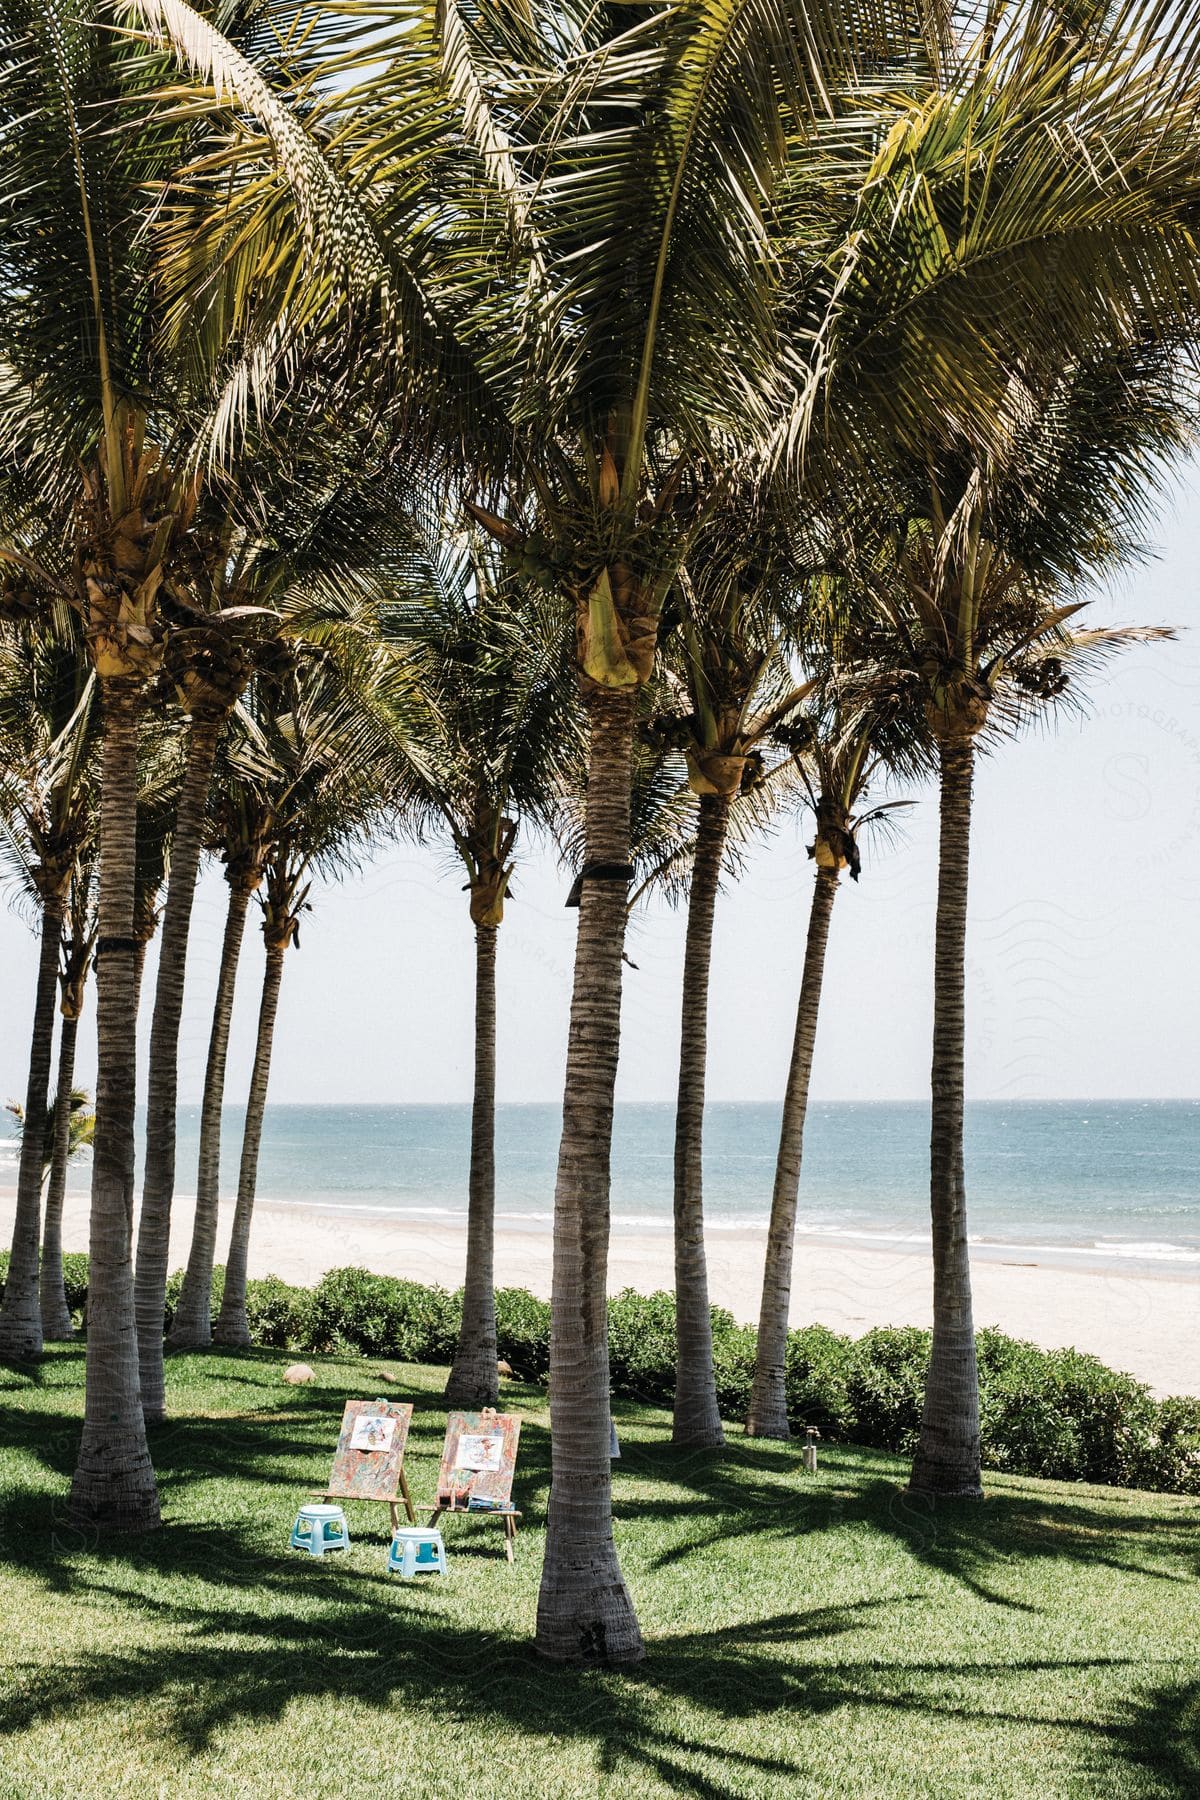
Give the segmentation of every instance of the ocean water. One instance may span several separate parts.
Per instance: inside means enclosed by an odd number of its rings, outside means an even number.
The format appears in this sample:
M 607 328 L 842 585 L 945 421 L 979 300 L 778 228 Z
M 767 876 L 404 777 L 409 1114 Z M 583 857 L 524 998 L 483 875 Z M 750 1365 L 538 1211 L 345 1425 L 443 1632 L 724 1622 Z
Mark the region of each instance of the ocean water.
M 971 1103 L 967 1110 L 967 1177 L 970 1226 L 975 1244 L 1008 1255 L 1019 1247 L 1039 1251 L 1039 1259 L 1153 1266 L 1165 1273 L 1200 1271 L 1200 1101 Z M 258 1189 L 261 1198 L 426 1218 L 465 1218 L 470 1109 L 465 1105 L 269 1106 L 263 1136 Z M 810 1108 L 800 1202 L 800 1230 L 812 1235 L 897 1245 L 928 1242 L 928 1107 L 918 1103 L 826 1103 Z M 706 1113 L 705 1204 L 713 1231 L 766 1224 L 780 1118 L 778 1104 L 716 1103 Z M 666 1104 L 618 1105 L 613 1139 L 613 1223 L 649 1229 L 669 1228 L 672 1202 L 673 1109 Z M 497 1120 L 497 1206 L 500 1216 L 533 1224 L 550 1220 L 561 1109 L 556 1105 L 501 1105 Z M 177 1167 L 179 1196 L 194 1193 L 199 1108 L 181 1108 Z M 235 1192 L 242 1108 L 228 1107 L 223 1134 L 223 1194 Z M 0 1140 L 0 1188 L 10 1188 L 15 1177 L 14 1144 Z M 86 1189 L 88 1170 L 76 1167 L 70 1185 Z

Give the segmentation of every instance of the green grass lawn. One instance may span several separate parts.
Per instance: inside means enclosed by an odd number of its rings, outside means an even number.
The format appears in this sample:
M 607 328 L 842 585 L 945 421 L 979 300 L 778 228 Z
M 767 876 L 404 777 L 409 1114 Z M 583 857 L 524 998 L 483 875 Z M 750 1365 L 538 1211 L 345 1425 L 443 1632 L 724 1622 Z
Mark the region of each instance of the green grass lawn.
M 0 1612 L 7 1637 L 0 1665 L 0 1793 L 6 1796 L 427 1796 L 442 1800 L 574 1795 L 1152 1796 L 1200 1795 L 1200 1508 L 1193 1500 L 992 1476 L 986 1504 L 925 1510 L 899 1492 L 904 1465 L 880 1453 L 826 1447 L 817 1477 L 803 1474 L 799 1448 L 734 1441 L 720 1460 L 671 1450 L 664 1413 L 622 1403 L 615 1501 L 619 1549 L 648 1641 L 649 1660 L 632 1674 L 566 1671 L 540 1664 L 531 1649 L 549 1465 L 545 1395 L 513 1385 L 510 1401 L 524 1416 L 516 1496 L 527 1513 L 515 1570 L 505 1564 L 497 1525 L 449 1521 L 450 1575 L 406 1584 L 385 1574 L 385 1513 L 350 1507 L 351 1552 L 319 1562 L 286 1548 L 295 1505 L 326 1478 L 344 1399 L 382 1391 L 369 1361 L 320 1359 L 314 1387 L 286 1387 L 281 1353 L 222 1354 L 169 1361 L 167 1390 L 176 1419 L 152 1434 L 166 1527 L 148 1540 L 93 1544 L 67 1526 L 64 1506 L 81 1411 L 82 1351 L 62 1347 L 32 1377 L 0 1369 L 4 1407 L 0 1459 Z M 431 1496 L 444 1422 L 440 1371 L 406 1366 L 388 1393 L 416 1402 L 407 1466 L 417 1504 Z

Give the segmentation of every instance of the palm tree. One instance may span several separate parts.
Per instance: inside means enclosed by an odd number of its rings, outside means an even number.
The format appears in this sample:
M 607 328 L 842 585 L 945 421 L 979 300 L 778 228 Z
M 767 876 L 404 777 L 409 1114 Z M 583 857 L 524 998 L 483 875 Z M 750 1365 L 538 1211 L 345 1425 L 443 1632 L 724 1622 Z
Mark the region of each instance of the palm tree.
M 749 484 L 732 492 L 697 535 L 675 591 L 681 627 L 671 660 L 680 684 L 675 716 L 661 715 L 652 730 L 682 749 L 697 807 L 691 860 L 681 1010 L 681 1038 L 674 1163 L 674 1227 L 677 1351 L 673 1441 L 695 1448 L 719 1447 L 724 1441 L 716 1396 L 703 1222 L 702 1143 L 707 1054 L 708 983 L 717 895 L 732 825 L 764 827 L 780 776 L 792 767 L 787 751 L 799 741 L 790 722 L 811 684 L 797 685 L 778 622 L 777 590 L 798 580 L 798 541 L 793 525 Z
M 252 1341 L 246 1311 L 249 1244 L 256 1190 L 258 1161 L 267 1096 L 276 1018 L 285 957 L 288 945 L 299 942 L 299 925 L 309 891 L 307 851 L 300 850 L 291 856 L 283 843 L 268 856 L 263 904 L 263 928 L 266 956 L 260 1001 L 254 1060 L 244 1124 L 238 1190 L 226 1262 L 221 1307 L 211 1335 L 218 1344 L 247 1348 Z
M 402 604 L 383 625 L 384 642 L 395 643 L 403 686 L 394 712 L 398 723 L 397 803 L 401 822 L 422 835 L 445 835 L 466 881 L 475 945 L 475 1050 L 465 1283 L 459 1342 L 446 1387 L 447 1400 L 471 1407 L 495 1405 L 499 1393 L 493 1284 L 495 1187 L 496 951 L 522 827 L 554 830 L 571 763 L 578 764 L 572 685 L 560 612 L 521 590 L 487 541 L 470 537 L 456 552 L 419 551 Z
M 139 791 L 137 807 L 134 883 L 134 936 L 135 940 L 134 987 L 135 1015 L 139 1010 L 146 955 L 161 922 L 163 898 L 171 859 L 178 798 L 183 776 L 183 740 L 168 712 L 147 710 L 139 731 Z
M 1185 441 L 1184 421 L 1193 403 L 1182 390 L 1171 349 L 1150 343 L 1134 356 L 1118 350 L 1068 368 L 1037 387 L 1013 388 L 1008 458 L 952 452 L 906 467 L 908 504 L 897 518 L 893 542 L 893 583 L 876 588 L 881 617 L 872 680 L 910 731 L 925 734 L 940 778 L 940 834 L 936 922 L 930 1179 L 934 1275 L 934 1330 L 922 1425 L 910 1485 L 922 1494 L 980 1496 L 978 1394 L 968 1248 L 963 1143 L 967 893 L 973 781 L 977 747 L 998 741 L 1073 693 L 1078 672 L 1124 644 L 1170 634 L 1158 628 L 1088 629 L 1076 622 L 1086 601 L 1074 598 L 1107 568 L 1133 554 L 1166 453 Z
M 72 1315 L 67 1303 L 62 1258 L 62 1216 L 68 1168 L 73 1157 L 93 1139 L 95 1114 L 85 1111 L 87 1096 L 73 1086 L 77 1034 L 95 942 L 94 872 L 89 859 L 79 858 L 73 874 L 63 939 L 59 1007 L 61 1020 L 56 1094 L 51 1113 L 52 1139 L 43 1229 L 39 1290 L 44 1338 L 53 1341 L 70 1340 L 74 1334 Z
M 73 1087 L 61 1096 L 70 1127 L 67 1137 L 68 1159 L 73 1158 L 91 1145 L 95 1116 L 89 1111 L 90 1097 L 86 1090 Z M 51 1100 L 44 1123 L 42 1151 L 43 1184 L 50 1174 L 55 1153 L 59 1095 L 56 1091 Z M 25 1132 L 25 1115 L 23 1106 L 18 1102 L 10 1101 L 6 1109 L 15 1119 L 18 1139 L 23 1139 Z
M 184 1280 L 166 1346 L 170 1351 L 203 1349 L 212 1341 L 211 1290 L 218 1225 L 221 1131 L 227 1054 L 237 974 L 250 900 L 260 887 L 269 847 L 271 813 L 255 788 L 235 778 L 226 780 L 218 767 L 218 795 L 214 825 L 215 844 L 224 865 L 229 892 L 202 1099 L 196 1201 L 192 1239 Z
M 266 846 L 261 901 L 266 952 L 255 1055 L 244 1127 L 238 1189 L 220 1311 L 211 1335 L 221 1345 L 246 1345 L 250 1342 L 246 1308 L 248 1252 L 277 1009 L 286 952 L 297 941 L 314 871 L 344 867 L 380 815 L 387 795 L 378 774 L 387 772 L 389 745 L 374 712 L 324 653 L 301 650 L 295 668 L 251 688 L 250 705 L 239 714 L 240 740 L 228 748 L 229 767 L 246 783 L 260 809 L 258 838 Z
M 495 1234 L 495 1081 L 497 1077 L 497 938 L 515 866 L 516 837 L 523 825 L 553 831 L 578 748 L 567 648 L 559 614 L 521 592 L 479 543 L 435 615 L 422 622 L 409 670 L 417 681 L 416 705 L 405 708 L 405 759 L 401 805 L 409 815 L 425 816 L 449 836 L 466 875 L 475 940 L 475 1085 L 471 1102 L 471 1164 L 468 1191 L 468 1246 L 459 1342 L 445 1396 L 460 1406 L 494 1406 L 497 1401 L 497 1322 L 493 1297 L 493 1238 Z
M 858 838 L 863 828 L 884 821 L 902 801 L 883 802 L 864 814 L 859 807 L 883 762 L 875 747 L 876 720 L 860 708 L 840 704 L 836 691 L 831 705 L 818 706 L 811 720 L 807 748 L 797 760 L 817 831 L 808 852 L 815 865 L 796 1022 L 782 1112 L 780 1140 L 768 1228 L 753 1380 L 745 1427 L 750 1436 L 788 1439 L 790 1435 L 785 1395 L 785 1359 L 790 1306 L 795 1229 L 806 1115 L 831 916 L 843 869 L 857 882 L 861 865 Z
M 0 639 L 0 830 L 39 916 L 40 952 L 9 1273 L 0 1310 L 0 1355 L 27 1359 L 42 1354 L 43 1332 L 39 1294 L 43 1148 L 52 1068 L 55 1003 L 64 920 L 73 875 L 93 829 L 92 756 L 96 732 L 95 685 L 77 633 L 68 618 L 60 632 L 26 625 L 8 628 Z
M 66 1172 L 71 1160 L 91 1146 L 94 1132 L 94 1114 L 90 1109 L 90 1096 L 85 1089 L 71 1087 L 57 1089 L 47 1105 L 42 1150 L 43 1183 L 49 1182 L 39 1287 L 45 1341 L 69 1341 L 74 1335 L 73 1319 L 66 1300 L 61 1243 L 61 1215 Z M 8 1109 L 17 1121 L 19 1143 L 24 1141 L 24 1108 L 18 1103 L 10 1101 Z M 74 1033 L 63 1032 L 63 1048 L 70 1064 L 74 1055 Z M 64 1018 L 64 1028 L 75 1022 Z

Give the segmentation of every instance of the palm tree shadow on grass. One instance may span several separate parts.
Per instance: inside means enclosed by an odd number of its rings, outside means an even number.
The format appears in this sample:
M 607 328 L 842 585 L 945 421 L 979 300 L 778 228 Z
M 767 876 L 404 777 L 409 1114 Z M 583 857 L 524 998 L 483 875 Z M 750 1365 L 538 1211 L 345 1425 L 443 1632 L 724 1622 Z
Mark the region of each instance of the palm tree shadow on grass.
M 361 1584 L 342 1577 L 340 1594 L 358 1601 L 337 1611 L 270 1613 L 139 1595 L 138 1605 L 188 1633 L 186 1647 L 88 1654 L 63 1667 L 43 1668 L 0 1711 L 0 1732 L 18 1731 L 41 1719 L 68 1718 L 83 1707 L 151 1701 L 180 1745 L 193 1755 L 205 1753 L 215 1732 L 230 1723 L 275 1720 L 297 1698 L 335 1696 L 386 1709 L 400 1704 L 470 1725 L 514 1725 L 533 1734 L 594 1741 L 601 1768 L 611 1772 L 629 1764 L 649 1766 L 681 1790 L 716 1796 L 730 1792 L 673 1759 L 688 1748 L 778 1775 L 793 1773 L 790 1762 L 738 1750 L 722 1742 L 692 1744 L 653 1723 L 661 1701 L 689 1700 L 717 1719 L 737 1719 L 803 1701 L 813 1713 L 844 1704 L 848 1696 L 830 1669 L 828 1691 L 806 1681 L 790 1660 L 763 1658 L 763 1647 L 852 1632 L 874 1603 L 790 1613 L 708 1634 L 688 1634 L 659 1642 L 652 1664 L 634 1677 L 559 1669 L 551 1679 L 527 1645 L 505 1634 L 450 1628 L 394 1582 L 375 1606 L 363 1606 Z M 90 1592 L 128 1600 L 126 1591 L 96 1582 Z
M 0 1357 L 0 1391 L 21 1391 L 27 1389 L 37 1390 L 55 1385 L 54 1375 L 60 1359 L 49 1360 Z
M 303 1489 L 324 1482 L 333 1456 L 345 1401 L 383 1390 L 388 1398 L 413 1404 L 413 1418 L 405 1469 L 429 1466 L 429 1501 L 432 1505 L 432 1475 L 440 1458 L 446 1408 L 435 1376 L 428 1389 L 381 1380 L 380 1358 L 323 1363 L 316 1385 L 269 1387 L 287 1353 L 276 1350 L 213 1350 L 195 1358 L 199 1379 L 223 1390 L 234 1383 L 258 1390 L 264 1401 L 240 1413 L 223 1406 L 207 1414 L 193 1383 L 179 1389 L 190 1353 L 175 1353 L 167 1362 L 180 1373 L 168 1397 L 177 1410 L 149 1432 L 155 1470 L 165 1490 L 199 1479 L 230 1477 Z M 63 1413 L 61 1401 L 41 1406 L 32 1397 L 40 1392 L 81 1393 L 84 1345 L 72 1343 L 38 1365 L 0 1365 L 0 1395 L 21 1394 L 23 1403 L 5 1414 L 0 1443 L 37 1459 L 50 1473 L 70 1475 L 83 1418 Z M 528 1496 L 549 1482 L 549 1439 L 545 1425 L 525 1418 L 517 1483 Z M 506 1402 L 518 1410 L 529 1404 L 545 1409 L 542 1391 L 513 1381 L 506 1392 Z M 247 1363 L 259 1366 L 265 1374 L 238 1373 Z
M 688 1515 L 698 1529 L 657 1555 L 653 1568 L 676 1566 L 728 1537 L 731 1518 L 739 1530 L 783 1545 L 813 1533 L 863 1525 L 903 1545 L 918 1563 L 950 1576 L 982 1600 L 1017 1611 L 1037 1612 L 1037 1607 L 998 1590 L 986 1577 L 1014 1561 L 1063 1559 L 1169 1582 L 1188 1582 L 1200 1574 L 1200 1514 L 1196 1507 L 1181 1502 L 1177 1525 L 1160 1514 L 1141 1511 L 1137 1492 L 1111 1490 L 1112 1500 L 1055 1498 L 1052 1504 L 1039 1491 L 1008 1484 L 990 1491 L 986 1502 L 932 1502 L 904 1491 L 898 1479 L 880 1479 L 873 1469 L 905 1466 L 887 1454 L 837 1448 L 824 1453 L 822 1478 L 814 1483 L 801 1472 L 799 1453 L 730 1446 L 721 1461 L 682 1457 L 670 1448 L 638 1446 L 629 1457 L 642 1480 L 656 1477 L 689 1488 Z M 663 1520 L 680 1515 L 678 1499 L 637 1499 L 622 1508 L 624 1517 Z
M 1055 1498 L 1052 1505 L 1037 1491 L 1009 1484 L 992 1490 L 986 1503 L 923 1503 L 883 1476 L 904 1466 L 886 1454 L 832 1447 L 822 1455 L 822 1476 L 813 1483 L 800 1472 L 798 1450 L 735 1442 L 721 1458 L 682 1453 L 666 1441 L 625 1438 L 618 1473 L 633 1477 L 638 1490 L 659 1481 L 662 1498 L 627 1493 L 618 1504 L 621 1520 L 689 1526 L 650 1563 L 656 1570 L 678 1565 L 729 1537 L 731 1528 L 784 1547 L 797 1537 L 862 1525 L 902 1545 L 918 1564 L 948 1575 L 984 1601 L 1014 1610 L 1037 1611 L 1028 1602 L 1003 1593 L 991 1578 L 1012 1561 L 1063 1559 L 1177 1583 L 1200 1573 L 1195 1508 L 1181 1504 L 1178 1522 L 1139 1510 L 1137 1493 L 1114 1493 L 1111 1500 Z M 344 1398 L 371 1385 L 351 1366 L 343 1379 L 321 1387 L 282 1390 L 267 1408 L 169 1420 L 151 1433 L 152 1450 L 166 1502 L 200 1482 L 229 1479 L 251 1482 L 274 1496 L 268 1516 L 308 1497 L 326 1480 Z M 37 1458 L 46 1472 L 66 1478 L 72 1469 L 79 1424 L 54 1408 L 27 1404 L 8 1416 L 8 1442 Z M 406 1467 L 418 1512 L 432 1504 L 444 1403 L 436 1393 L 397 1391 L 415 1404 Z M 514 1498 L 528 1518 L 541 1516 L 549 1486 L 550 1444 L 545 1425 L 526 1419 Z M 58 1518 L 55 1495 L 46 1494 L 22 1508 L 23 1544 Z M 357 1536 L 386 1536 L 386 1514 L 376 1521 L 365 1507 L 358 1522 Z M 202 1541 L 203 1527 L 187 1525 L 188 1536 Z M 669 1491 L 684 1488 L 686 1503 Z M 436 1432 L 421 1429 L 436 1417 Z
M 144 1538 L 90 1542 L 59 1524 L 79 1423 L 37 1403 L 9 1414 L 8 1443 L 34 1456 L 32 1482 L 5 1498 L 0 1519 L 10 1561 L 58 1593 L 107 1598 L 151 1612 L 184 1641 L 130 1650 L 88 1652 L 61 1667 L 31 1669 L 25 1690 L 0 1709 L 0 1728 L 18 1730 L 42 1716 L 69 1718 L 84 1706 L 151 1701 L 182 1747 L 200 1753 L 224 1724 L 277 1718 L 298 1695 L 350 1697 L 381 1708 L 402 1704 L 471 1724 L 498 1725 L 592 1743 L 600 1770 L 654 1775 L 679 1792 L 720 1800 L 739 1790 L 712 1770 L 794 1777 L 794 1765 L 729 1745 L 727 1725 L 782 1708 L 812 1718 L 847 1705 L 988 1723 L 1025 1722 L 995 1705 L 994 1682 L 1019 1672 L 1124 1668 L 1115 1661 L 975 1663 L 805 1659 L 802 1647 L 868 1627 L 879 1608 L 926 1597 L 905 1595 L 751 1619 L 716 1631 L 659 1637 L 648 1664 L 634 1676 L 544 1670 L 523 1640 L 494 1627 L 478 1632 L 449 1624 L 420 1593 L 345 1563 L 322 1568 L 319 1589 L 296 1580 L 305 1563 L 284 1548 L 291 1504 L 326 1472 L 344 1397 L 341 1385 L 286 1393 L 268 1411 L 171 1421 L 154 1435 L 167 1496 L 219 1478 L 254 1483 L 270 1496 L 257 1518 L 169 1519 L 163 1530 Z M 1111 1502 L 1055 1500 L 1009 1487 L 985 1505 L 917 1509 L 877 1472 L 892 1460 L 852 1451 L 827 1453 L 820 1482 L 802 1486 L 795 1453 L 749 1444 L 719 1460 L 693 1458 L 629 1435 L 621 1467 L 635 1489 L 619 1508 L 626 1522 L 687 1520 L 686 1532 L 653 1566 L 678 1565 L 736 1529 L 769 1540 L 864 1526 L 905 1544 L 917 1562 L 944 1571 L 987 1600 L 1014 1604 L 985 1586 L 983 1575 L 1012 1558 L 1056 1557 L 1094 1564 L 1103 1535 L 1111 1567 L 1173 1578 L 1135 1556 L 1151 1535 L 1157 1556 L 1195 1555 L 1184 1508 L 1177 1525 L 1137 1510 L 1137 1495 L 1117 1519 Z M 1193 1794 L 1200 1774 L 1193 1737 L 1200 1689 L 1179 1683 L 1113 1700 L 1111 1720 L 1050 1719 L 1044 1723 L 1067 1734 L 1088 1733 L 1087 1758 L 1151 1770 L 1165 1794 Z M 523 1435 L 520 1501 L 544 1495 L 549 1473 L 548 1433 L 536 1424 Z M 413 1441 L 414 1463 L 432 1478 L 441 1432 Z M 691 1709 L 686 1736 L 661 1726 L 683 1705 Z M 962 1701 L 964 1678 L 985 1682 L 978 1707 Z M 422 1414 L 440 1414 L 438 1397 L 413 1396 Z M 136 1597 L 119 1578 L 130 1570 L 142 1577 Z M 144 1591 L 146 1575 L 163 1578 L 159 1593 Z M 476 1560 L 465 1536 L 455 1553 Z M 350 1371 L 346 1391 L 363 1390 Z
M 85 1654 L 66 1665 L 29 1670 L 20 1693 L 0 1706 L 0 1730 L 13 1733 L 45 1719 L 67 1720 L 86 1707 L 148 1703 L 183 1750 L 201 1756 L 224 1726 L 275 1721 L 296 1700 L 335 1698 L 385 1710 L 399 1705 L 468 1727 L 509 1729 L 593 1744 L 598 1768 L 608 1775 L 653 1773 L 677 1791 L 722 1800 L 739 1789 L 711 1773 L 711 1765 L 783 1778 L 797 1773 L 791 1761 L 745 1751 L 728 1742 L 725 1726 L 786 1710 L 812 1720 L 841 1708 L 877 1709 L 973 1724 L 1026 1726 L 1028 1715 L 995 1704 L 995 1682 L 1024 1674 L 1124 1670 L 1124 1659 L 881 1663 L 878 1657 L 803 1660 L 795 1646 L 849 1635 L 867 1622 L 877 1601 L 791 1612 L 714 1631 L 661 1638 L 644 1668 L 627 1676 L 559 1669 L 550 1678 L 526 1645 L 506 1633 L 451 1629 L 408 1590 L 367 1578 L 389 1591 L 364 1606 L 362 1577 L 339 1574 L 327 1598 L 347 1602 L 336 1610 L 268 1612 L 220 1605 L 215 1576 L 213 1605 L 198 1605 L 168 1593 L 137 1602 L 186 1635 L 183 1645 Z M 1108 1723 L 1075 1716 L 1040 1718 L 1039 1726 L 1089 1740 L 1080 1750 L 1100 1778 L 1120 1765 L 1150 1771 L 1165 1795 L 1194 1795 L 1200 1768 L 1193 1732 L 1200 1705 L 1200 1683 L 1177 1683 L 1119 1699 Z M 662 1727 L 682 1703 L 692 1709 L 686 1736 Z M 979 1705 L 964 1702 L 964 1681 L 980 1683 Z M 129 1599 L 125 1591 L 97 1582 L 91 1592 Z
M 242 1518 L 229 1527 L 183 1516 L 181 1503 L 202 1484 L 232 1482 L 250 1485 L 263 1497 L 256 1529 L 251 1531 L 246 1558 L 248 1583 L 261 1578 L 265 1543 L 285 1542 L 296 1508 L 325 1489 L 340 1426 L 344 1393 L 338 1388 L 286 1390 L 265 1409 L 169 1419 L 148 1433 L 164 1506 L 164 1527 L 147 1537 L 96 1539 L 66 1524 L 66 1489 L 77 1451 L 80 1421 L 53 1406 L 28 1403 L 7 1415 L 0 1445 L 21 1454 L 28 1471 L 0 1502 L 0 1540 L 13 1546 L 9 1561 L 57 1587 L 63 1583 L 62 1555 L 87 1548 L 105 1557 L 169 1570 L 178 1556 L 196 1571 L 240 1559 Z M 404 1464 L 419 1521 L 432 1509 L 442 1446 L 444 1404 L 436 1395 L 418 1395 Z M 528 1522 L 543 1515 L 550 1468 L 549 1434 L 544 1425 L 526 1420 L 513 1498 Z M 347 1501 L 351 1539 L 386 1542 L 391 1532 L 386 1506 Z M 456 1552 L 488 1554 L 484 1534 L 489 1527 L 501 1551 L 499 1526 L 490 1520 L 456 1528 Z M 366 1383 L 347 1381 L 344 1392 L 360 1396 Z M 215 1506 L 227 1505 L 217 1486 Z

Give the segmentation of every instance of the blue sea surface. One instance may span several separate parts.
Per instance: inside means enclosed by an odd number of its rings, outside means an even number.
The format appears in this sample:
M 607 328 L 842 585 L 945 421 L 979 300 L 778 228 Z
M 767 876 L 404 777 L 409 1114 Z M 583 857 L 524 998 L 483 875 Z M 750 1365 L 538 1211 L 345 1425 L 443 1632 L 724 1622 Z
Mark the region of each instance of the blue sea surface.
M 1200 1101 L 969 1103 L 966 1136 L 968 1208 L 973 1241 L 1161 1265 L 1163 1273 L 1200 1267 Z M 261 1198 L 429 1218 L 465 1216 L 470 1107 L 455 1105 L 281 1105 L 267 1108 L 257 1189 Z M 800 1200 L 800 1229 L 810 1234 L 921 1244 L 928 1234 L 928 1107 L 919 1103 L 823 1103 L 810 1108 Z M 706 1110 L 705 1207 L 713 1230 L 764 1225 L 769 1209 L 780 1113 L 778 1103 L 715 1103 Z M 662 1229 L 671 1219 L 674 1114 L 669 1104 L 619 1104 L 614 1129 L 612 1203 L 614 1224 Z M 541 1223 L 550 1219 L 561 1114 L 557 1104 L 499 1106 L 496 1149 L 498 1213 L 510 1219 Z M 194 1192 L 199 1108 L 181 1108 L 176 1180 L 180 1197 Z M 243 1109 L 227 1107 L 223 1135 L 223 1195 L 235 1193 Z M 0 1186 L 11 1186 L 15 1170 L 12 1143 L 0 1143 Z M 87 1187 L 88 1170 L 72 1170 L 72 1188 Z

